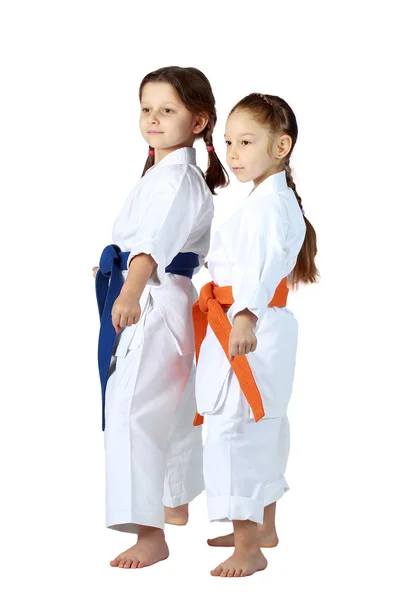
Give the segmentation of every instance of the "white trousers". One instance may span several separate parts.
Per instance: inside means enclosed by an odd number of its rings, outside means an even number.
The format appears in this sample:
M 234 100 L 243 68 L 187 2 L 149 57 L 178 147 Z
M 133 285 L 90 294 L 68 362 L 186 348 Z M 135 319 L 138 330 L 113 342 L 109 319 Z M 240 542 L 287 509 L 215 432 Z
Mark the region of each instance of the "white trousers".
M 207 437 L 204 449 L 204 477 L 209 517 L 210 521 L 250 520 L 262 524 L 264 507 L 276 501 L 289 489 L 284 476 L 288 458 L 290 441 L 289 434 L 289 423 L 286 415 L 275 418 L 264 418 L 256 423 L 249 413 L 248 403 L 241 390 L 237 378 L 231 370 L 227 384 L 227 394 L 223 403 L 213 414 L 207 414 Z
M 106 526 L 121 531 L 136 533 L 138 524 L 164 528 L 164 506 L 175 507 L 193 500 L 204 488 L 202 469 L 202 428 L 192 426 L 196 409 L 194 383 L 195 377 L 193 354 L 180 355 L 156 305 L 152 304 L 145 317 L 143 341 L 140 346 L 129 351 L 125 357 L 113 357 L 106 394 L 106 426 L 105 433 L 106 475 Z

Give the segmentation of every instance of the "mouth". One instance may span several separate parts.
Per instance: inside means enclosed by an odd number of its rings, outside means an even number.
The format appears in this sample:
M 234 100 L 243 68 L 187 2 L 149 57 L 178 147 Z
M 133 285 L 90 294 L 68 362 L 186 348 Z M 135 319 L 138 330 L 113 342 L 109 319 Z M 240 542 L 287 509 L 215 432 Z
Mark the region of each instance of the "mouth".
M 231 167 L 232 171 L 236 172 L 244 169 L 244 167 Z
M 157 131 L 148 131 L 147 133 L 150 135 L 155 135 L 162 134 L 165 132 Z

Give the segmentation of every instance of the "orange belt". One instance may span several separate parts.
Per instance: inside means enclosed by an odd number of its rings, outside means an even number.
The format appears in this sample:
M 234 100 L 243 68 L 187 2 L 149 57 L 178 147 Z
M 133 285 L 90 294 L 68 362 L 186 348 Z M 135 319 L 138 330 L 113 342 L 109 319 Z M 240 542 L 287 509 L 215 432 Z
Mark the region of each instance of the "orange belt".
M 206 334 L 208 323 L 210 325 L 229 361 L 229 340 L 232 327 L 224 310 L 233 304 L 232 286 L 219 287 L 213 282 L 209 282 L 201 288 L 199 300 L 193 305 L 193 317 L 196 353 L 196 364 L 198 359 L 202 342 Z M 260 420 L 265 414 L 261 397 L 246 356 L 235 356 L 231 363 L 232 368 L 237 377 L 242 391 L 252 410 L 255 421 Z M 267 306 L 285 307 L 288 294 L 287 282 L 285 277 L 279 284 L 271 301 Z M 204 420 L 202 416 L 196 413 L 193 425 L 201 425 Z

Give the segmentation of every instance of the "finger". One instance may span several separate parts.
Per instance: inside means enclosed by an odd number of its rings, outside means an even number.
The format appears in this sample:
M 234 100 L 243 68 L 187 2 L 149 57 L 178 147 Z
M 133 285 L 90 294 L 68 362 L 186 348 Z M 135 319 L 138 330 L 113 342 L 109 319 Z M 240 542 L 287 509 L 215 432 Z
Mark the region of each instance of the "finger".
M 118 325 L 119 326 L 120 315 L 119 314 L 117 311 L 112 311 L 112 324 L 114 327 L 115 329 Z
M 117 336 L 122 330 L 121 327 L 118 325 L 114 326 Z
M 238 348 L 238 355 L 240 355 L 241 356 L 245 354 L 245 345 L 242 343 L 241 343 Z
M 238 355 L 238 344 L 236 343 L 231 342 L 230 347 L 230 352 L 232 356 L 233 357 L 237 355 Z
M 127 322 L 127 316 L 122 314 L 120 315 L 119 324 L 121 328 L 122 328 L 126 326 Z

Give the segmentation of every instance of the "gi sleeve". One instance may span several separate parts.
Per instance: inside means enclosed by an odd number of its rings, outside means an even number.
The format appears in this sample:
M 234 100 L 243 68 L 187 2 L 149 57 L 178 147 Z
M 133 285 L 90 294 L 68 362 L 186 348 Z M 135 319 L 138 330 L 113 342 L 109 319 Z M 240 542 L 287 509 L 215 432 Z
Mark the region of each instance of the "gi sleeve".
M 197 194 L 193 193 L 190 179 L 185 171 L 180 182 L 176 183 L 171 181 L 165 180 L 159 182 L 151 194 L 150 200 L 136 233 L 128 260 L 128 266 L 132 258 L 141 253 L 150 254 L 157 264 L 149 280 L 152 285 L 159 285 L 163 283 L 165 276 L 165 269 L 176 255 L 181 251 L 191 232 L 201 208 L 202 198 Z
M 262 198 L 259 206 L 255 206 L 253 210 L 246 215 L 241 224 L 237 241 L 237 260 L 232 269 L 232 289 L 234 301 L 228 312 L 228 317 L 232 324 L 237 313 L 247 308 L 258 318 L 256 328 L 258 328 L 279 283 L 287 274 L 287 255 L 286 242 L 289 225 L 286 209 L 278 195 L 270 198 Z

